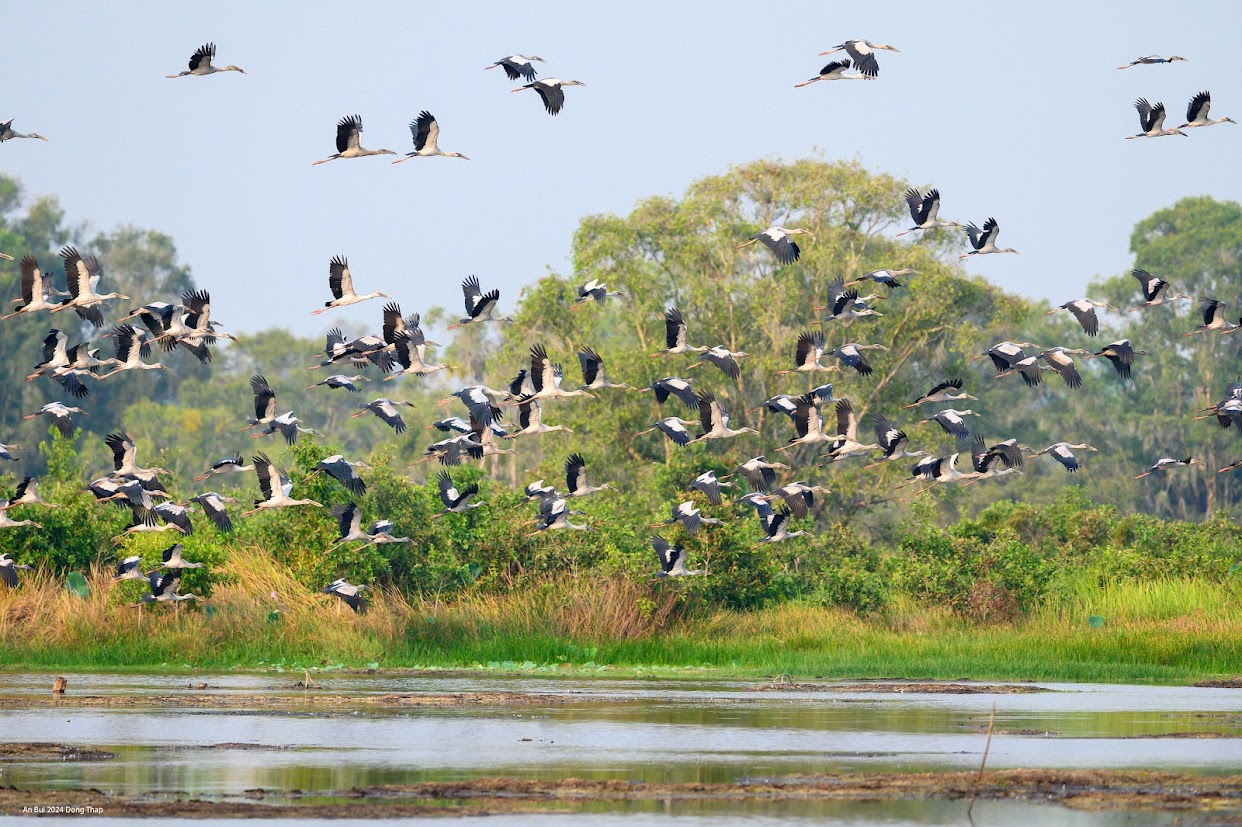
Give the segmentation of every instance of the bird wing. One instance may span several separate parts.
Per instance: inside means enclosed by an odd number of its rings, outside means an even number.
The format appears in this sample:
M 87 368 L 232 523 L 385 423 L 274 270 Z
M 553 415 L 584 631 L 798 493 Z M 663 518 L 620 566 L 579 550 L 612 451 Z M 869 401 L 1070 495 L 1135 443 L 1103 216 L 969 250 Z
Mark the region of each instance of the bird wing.
M 788 521 L 792 513 L 786 508 L 782 508 L 781 510 L 772 512 L 766 517 L 766 532 L 768 537 L 774 537 Z M 764 515 L 761 514 L 761 519 L 765 519 Z
M 347 116 L 337 123 L 336 146 L 339 153 L 343 153 L 351 149 L 358 149 L 360 145 L 360 138 L 363 127 L 360 115 Z
M 851 402 L 847 399 L 842 399 L 837 402 L 835 409 L 837 418 L 837 434 L 845 437 L 851 441 L 856 441 L 856 420 Z
M 673 546 L 669 543 L 660 535 L 652 535 L 651 542 L 654 551 L 656 552 L 663 571 L 667 572 L 671 570 L 681 550 L 677 547 Z
M 105 437 L 105 444 L 111 449 L 113 456 L 114 470 L 118 471 L 126 464 L 136 464 L 136 445 L 127 434 L 118 432 L 110 434 Z
M 722 424 L 722 411 L 713 394 L 708 390 L 703 390 L 697 395 L 700 423 L 705 433 L 714 430 L 718 423 Z
M 396 433 L 400 434 L 405 432 L 407 427 L 400 413 L 390 400 L 380 399 L 368 404 L 368 408 L 374 413 L 386 424 L 393 428 Z
M 265 453 L 258 453 L 251 458 L 265 500 L 270 500 L 275 492 L 280 486 L 279 475 L 271 461 Z
M 354 293 L 351 274 L 348 267 L 347 258 L 339 255 L 331 258 L 329 269 L 329 285 L 334 298 L 340 299 L 345 295 Z
M 546 111 L 551 115 L 556 116 L 561 110 L 565 101 L 563 88 L 559 84 L 551 85 L 547 85 L 541 82 L 537 82 L 531 85 L 540 96 L 544 104 Z
M 822 352 L 823 344 L 823 334 L 816 332 L 805 331 L 799 335 L 795 357 L 795 366 L 815 364 Z
M 415 121 L 411 122 L 410 127 L 413 137 L 415 151 L 419 152 L 428 147 L 436 150 L 439 131 L 438 121 L 427 111 L 423 110 Z
M 688 444 L 690 440 L 689 434 L 686 430 L 676 418 L 667 418 L 657 423 L 656 427 L 678 446 L 684 446 Z
M 216 53 L 216 48 L 214 43 L 206 43 L 198 48 L 191 57 L 188 64 L 190 71 L 195 71 L 201 66 L 209 65 L 214 58 Z
M 603 360 L 596 351 L 589 347 L 585 347 L 577 354 L 579 359 L 583 377 L 584 385 L 592 385 L 598 378 L 602 378 L 601 372 L 603 367 Z
M 824 76 L 829 75 L 835 72 L 842 72 L 848 69 L 851 65 L 849 60 L 828 62 L 819 72 L 819 76 Z
M 922 225 L 928 219 L 928 209 L 939 197 L 938 191 L 933 189 L 925 195 L 921 194 L 916 189 L 912 188 L 906 192 L 905 199 L 912 218 L 916 226 Z
M 84 293 L 89 292 L 90 286 L 90 274 L 78 251 L 73 246 L 67 246 L 60 251 L 63 262 L 66 276 L 67 288 L 73 298 L 77 298 Z
M 250 385 L 254 398 L 256 419 L 264 419 L 273 416 L 276 396 L 268 384 L 264 376 L 260 375 L 251 376 Z
M 1134 105 L 1139 115 L 1141 127 L 1145 133 L 1151 129 L 1153 109 L 1145 98 L 1141 98 L 1136 101 Z
M 796 402 L 796 407 L 793 418 L 798 439 L 806 436 L 813 432 L 817 434 L 821 432 L 821 427 L 819 410 L 813 398 L 808 394 L 798 398 Z
M 907 437 L 903 432 L 897 429 L 882 414 L 874 413 L 871 418 L 874 432 L 881 447 L 887 456 L 895 452 L 897 445 Z
M 985 442 L 981 436 L 975 436 L 971 444 L 971 458 L 972 466 L 977 473 L 987 473 L 989 466 L 993 460 L 989 455 L 988 449 Z
M 437 479 L 439 492 L 442 502 L 446 508 L 451 508 L 458 502 L 460 495 L 447 471 L 442 471 Z
M 687 342 L 687 328 L 684 318 L 678 308 L 672 307 L 665 310 L 666 338 L 666 348 L 671 349 L 685 346 Z
M 1071 473 L 1076 472 L 1080 467 L 1076 458 L 1069 448 L 1063 444 L 1059 444 L 1054 446 L 1051 452 L 1052 456 Z
M 532 385 L 537 393 L 546 390 L 551 390 L 556 386 L 555 375 L 555 370 L 546 352 L 544 345 L 540 343 L 533 346 L 530 351 L 531 364 L 530 375 Z
M 740 369 L 735 359 L 731 353 L 725 352 L 720 352 L 710 351 L 704 354 L 704 358 L 715 365 L 730 378 L 737 379 L 740 377 Z
M 575 453 L 568 457 L 564 466 L 567 490 L 572 495 L 587 485 L 587 479 L 585 465 L 585 461 L 581 454 Z
M 43 276 L 39 267 L 37 257 L 27 254 L 21 259 L 22 295 L 23 305 L 29 305 L 37 297 L 42 299 L 44 290 L 43 281 Z
M 1146 270 L 1136 268 L 1131 271 L 1131 275 L 1140 283 L 1141 290 L 1146 301 L 1150 301 L 1155 298 L 1160 288 L 1165 282 L 1161 279 L 1152 275 Z
M 948 411 L 941 411 L 933 417 L 938 424 L 948 433 L 959 439 L 965 440 L 970 436 L 969 431 L 963 419 L 955 413 Z
M 1201 91 L 1192 98 L 1188 106 L 1186 116 L 1188 122 L 1193 122 L 1200 118 L 1207 119 L 1210 111 L 1210 93 L 1207 91 Z

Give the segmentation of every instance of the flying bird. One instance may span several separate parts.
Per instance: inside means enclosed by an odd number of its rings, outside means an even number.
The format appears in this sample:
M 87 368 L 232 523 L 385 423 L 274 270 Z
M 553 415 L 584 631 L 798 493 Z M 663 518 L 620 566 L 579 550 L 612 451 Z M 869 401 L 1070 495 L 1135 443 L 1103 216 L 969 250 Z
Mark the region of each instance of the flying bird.
M 457 152 L 444 152 L 438 147 L 439 127 L 438 122 L 433 115 L 424 109 L 415 120 L 410 123 L 410 129 L 413 137 L 414 151 L 391 163 L 398 164 L 415 157 L 426 157 L 437 156 L 458 158 L 469 160 L 469 157 Z
M 195 50 L 188 63 L 188 70 L 172 75 L 167 75 L 166 78 L 174 79 L 186 76 L 203 76 L 223 72 L 234 71 L 246 74 L 245 70 L 235 65 L 231 65 L 224 67 L 216 67 L 211 63 L 216 54 L 216 47 L 214 43 L 206 43 Z
M 969 409 L 959 410 L 950 408 L 942 410 L 930 417 L 920 420 L 919 424 L 935 422 L 947 433 L 953 435 L 956 439 L 964 441 L 970 438 L 970 433 L 962 417 L 970 415 L 980 416 L 977 412 Z
M 1146 270 L 1136 268 L 1131 271 L 1132 276 L 1139 282 L 1144 301 L 1142 305 L 1129 308 L 1127 312 L 1131 312 L 1142 309 L 1144 307 L 1161 305 L 1177 300 L 1193 300 L 1190 296 L 1171 291 L 1169 283 L 1161 278 L 1154 276 Z
M 826 81 L 856 79 L 870 80 L 875 78 L 874 74 L 863 73 L 857 64 L 853 67 L 860 70 L 858 74 L 845 74 L 851 67 L 851 60 L 830 62 L 820 69 L 817 75 L 801 83 L 795 84 L 793 88 L 801 88 L 819 81 Z
M 376 155 L 398 155 L 395 151 L 387 149 L 370 150 L 362 147 L 360 141 L 363 128 L 361 117 L 357 114 L 350 116 L 345 116 L 337 123 L 336 140 L 337 153 L 313 163 L 314 166 L 326 163 L 332 160 L 354 158 Z
M 1147 351 L 1134 349 L 1127 338 L 1119 341 L 1111 343 L 1096 353 L 1087 355 L 1086 358 L 1104 357 L 1108 359 L 1119 376 L 1123 379 L 1131 379 L 1131 366 L 1136 355 L 1148 355 Z
M 471 323 L 492 321 L 497 322 L 513 322 L 512 318 L 505 315 L 495 316 L 494 312 L 500 293 L 498 289 L 494 289 L 485 294 L 481 292 L 480 281 L 472 274 L 466 278 L 461 284 L 467 316 L 454 325 L 450 325 L 448 329 L 452 330 Z
M 914 408 L 921 404 L 929 402 L 942 402 L 964 400 L 971 400 L 978 401 L 977 397 L 967 393 L 954 393 L 961 390 L 964 384 L 962 379 L 956 378 L 938 384 L 926 393 L 908 405 L 904 405 L 903 409 Z
M 1127 140 L 1146 137 L 1158 137 L 1172 135 L 1178 135 L 1186 137 L 1186 133 L 1177 128 L 1162 129 L 1166 114 L 1164 103 L 1158 103 L 1153 106 L 1144 98 L 1139 98 L 1134 105 L 1140 118 L 1141 132 L 1130 136 L 1125 136 Z
M 601 306 L 605 304 L 609 296 L 622 297 L 621 291 L 608 291 L 606 284 L 594 278 L 578 288 L 578 295 L 570 310 L 575 311 L 593 301 Z
M 1166 471 L 1178 467 L 1188 467 L 1194 465 L 1206 465 L 1200 460 L 1190 457 L 1179 459 L 1169 457 L 1165 457 L 1156 460 L 1145 472 L 1134 477 L 1133 479 L 1137 480 L 1150 475 L 1158 471 Z
M 351 274 L 346 256 L 337 255 L 330 260 L 329 271 L 329 287 L 335 299 L 324 303 L 324 307 L 312 311 L 312 315 L 319 315 L 333 308 L 347 306 L 375 298 L 390 298 L 388 294 L 377 291 L 362 295 L 355 293 Z
M 1046 312 L 1045 315 L 1051 315 L 1062 310 L 1070 312 L 1076 319 L 1086 334 L 1093 337 L 1098 334 L 1099 324 L 1096 308 L 1106 308 L 1119 312 L 1119 309 L 1108 303 L 1084 298 L 1080 298 L 1060 305 Z
M 705 352 L 707 348 L 688 345 L 688 326 L 680 310 L 674 306 L 665 310 L 664 316 L 666 336 L 666 349 L 649 355 L 653 357 L 694 352 Z
M 685 552 L 682 546 L 669 544 L 664 538 L 657 534 L 651 538 L 651 544 L 658 557 L 662 570 L 655 575 L 659 578 L 689 576 L 703 574 L 703 570 L 686 570 L 685 565 Z
M 372 413 L 398 434 L 402 434 L 407 430 L 407 426 L 398 409 L 401 406 L 414 407 L 414 403 L 406 401 L 396 401 L 382 396 L 362 406 L 360 410 L 349 417 L 356 418 L 364 415 L 368 412 Z
M 586 84 L 577 80 L 561 80 L 554 77 L 537 80 L 510 91 L 517 92 L 527 89 L 534 89 L 539 95 L 548 114 L 555 116 L 562 110 L 565 99 L 563 88 L 570 86 L 585 86 Z
M 806 235 L 814 239 L 814 235 L 811 231 L 799 228 L 787 229 L 783 227 L 773 226 L 752 237 L 743 244 L 737 245 L 738 250 L 760 241 L 771 250 L 779 263 L 784 264 L 791 264 L 799 260 L 801 251 L 798 245 L 791 238 L 796 235 Z
M 1028 456 L 1032 458 L 1044 455 L 1050 455 L 1070 473 L 1077 472 L 1081 466 L 1072 450 L 1084 450 L 1095 452 L 1099 449 L 1085 443 L 1075 444 L 1064 442 L 1057 442 L 1040 451 L 1034 451 L 1028 448 Z
M 897 237 L 916 231 L 932 229 L 939 227 L 961 227 L 961 223 L 938 220 L 938 213 L 941 197 L 938 189 L 933 188 L 925 193 L 920 193 L 917 189 L 911 188 L 905 193 L 905 199 L 912 218 L 914 222 L 914 226 L 904 231 L 897 233 Z
M 1138 65 L 1151 65 L 1169 63 L 1177 61 L 1186 61 L 1187 59 L 1183 57 L 1175 55 L 1165 58 L 1158 55 L 1145 55 L 1127 64 L 1117 67 L 1117 69 L 1126 69 Z
M 521 79 L 531 82 L 536 80 L 537 74 L 532 62 L 546 62 L 542 57 L 515 54 L 502 58 L 484 69 L 488 70 L 499 67 L 503 68 L 509 80 L 515 81 Z
M 444 506 L 443 510 L 434 514 L 433 519 L 449 513 L 456 513 L 460 514 L 475 508 L 481 507 L 484 503 L 471 501 L 479 494 L 479 486 L 475 483 L 458 490 L 447 471 L 442 471 L 438 477 L 437 482 L 440 499 Z
M 974 249 L 959 257 L 963 259 L 970 256 L 987 254 L 1010 253 L 1019 254 L 1017 250 L 1010 248 L 998 248 L 995 243 L 999 233 L 999 226 L 994 218 L 988 218 L 981 229 L 973 223 L 968 224 L 965 229 L 969 242 Z
M 1178 129 L 1209 126 L 1224 123 L 1236 124 L 1237 122 L 1231 118 L 1227 117 L 1216 119 L 1210 119 L 1209 115 L 1211 103 L 1209 91 L 1202 91 L 1194 96 L 1188 105 L 1186 116 L 1187 122 L 1181 125 Z
M 1183 334 L 1183 338 L 1211 330 L 1217 330 L 1223 333 L 1228 333 L 1238 329 L 1239 325 L 1229 322 L 1225 317 L 1224 309 L 1228 304 L 1213 298 L 1203 298 L 1200 303 L 1199 312 L 1203 322 L 1193 330 Z
M 0 121 L 0 143 L 17 138 L 38 139 L 36 140 L 48 141 L 49 139 L 37 133 L 19 133 L 14 131 L 12 127 L 14 119 L 11 118 L 6 121 Z M 10 261 L 11 257 L 5 256 Z
M 887 44 L 876 44 L 864 39 L 846 41 L 825 52 L 821 52 L 820 56 L 830 55 L 844 49 L 854 62 L 858 71 L 867 76 L 874 77 L 878 75 L 879 66 L 874 53 L 879 50 L 884 50 L 899 53 L 899 49 Z

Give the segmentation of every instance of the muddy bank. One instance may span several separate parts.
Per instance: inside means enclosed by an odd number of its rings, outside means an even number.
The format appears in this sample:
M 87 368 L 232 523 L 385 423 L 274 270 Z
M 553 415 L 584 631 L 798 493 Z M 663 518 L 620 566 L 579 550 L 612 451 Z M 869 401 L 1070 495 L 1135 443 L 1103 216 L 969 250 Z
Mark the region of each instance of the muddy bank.
M 753 691 L 778 692 L 782 691 L 896 694 L 936 694 L 957 695 L 980 694 L 1000 694 L 1004 695 L 1037 693 L 1055 691 L 1041 686 L 1018 684 L 980 684 L 958 683 L 859 683 L 841 684 L 799 683 L 780 681 L 752 687 Z
M 111 759 L 117 757 L 114 753 L 62 744 L 41 742 L 0 743 L 0 762 L 7 761 L 53 760 L 62 761 L 94 761 Z
M 1151 810 L 1175 812 L 1209 812 L 1230 818 L 1242 816 L 1242 777 L 1190 776 L 1150 772 L 1033 770 L 1005 770 L 986 773 L 975 789 L 975 772 L 893 774 L 889 773 L 800 776 L 731 784 L 650 784 L 621 781 L 485 779 L 462 782 L 433 782 L 404 786 L 379 786 L 310 794 L 295 790 L 247 790 L 244 801 L 209 801 L 176 794 L 131 796 L 109 795 L 98 790 L 40 791 L 0 788 L 0 815 L 19 815 L 28 807 L 76 808 L 108 816 L 155 817 L 334 817 L 371 818 L 437 814 L 452 815 L 522 812 L 564 812 L 586 803 L 631 800 L 725 800 L 748 801 L 813 800 L 965 800 L 974 792 L 980 800 L 1040 801 L 1085 810 Z
M 0 696 L 0 708 L 83 708 L 106 707 L 144 708 L 304 709 L 365 708 L 467 707 L 472 706 L 546 706 L 567 704 L 575 699 L 565 695 L 513 692 L 359 695 L 325 694 L 312 691 L 284 694 L 214 693 L 197 690 L 183 694 L 85 695 L 24 695 Z
M 1217 688 L 1242 689 L 1242 677 L 1236 677 L 1225 679 L 1203 680 L 1193 684 L 1194 687 L 1203 688 Z

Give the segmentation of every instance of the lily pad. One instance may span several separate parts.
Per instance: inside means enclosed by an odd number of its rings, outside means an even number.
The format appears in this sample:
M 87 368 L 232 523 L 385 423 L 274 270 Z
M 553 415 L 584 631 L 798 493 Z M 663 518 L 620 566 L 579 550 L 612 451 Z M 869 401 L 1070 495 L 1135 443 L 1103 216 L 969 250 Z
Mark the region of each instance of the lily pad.
M 66 590 L 80 598 L 84 599 L 89 596 L 90 590 L 85 578 L 80 572 L 70 572 L 66 578 L 65 586 Z
M 1105 619 L 1103 616 L 1093 615 L 1088 618 L 1088 625 L 1092 628 L 1102 628 L 1105 624 Z

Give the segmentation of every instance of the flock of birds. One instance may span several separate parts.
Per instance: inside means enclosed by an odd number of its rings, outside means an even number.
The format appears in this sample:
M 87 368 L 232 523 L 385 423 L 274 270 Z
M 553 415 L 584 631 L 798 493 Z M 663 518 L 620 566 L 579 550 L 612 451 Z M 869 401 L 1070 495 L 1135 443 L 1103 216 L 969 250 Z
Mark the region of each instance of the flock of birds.
M 445 466 L 436 479 L 442 510 L 433 516 L 461 515 L 484 505 L 477 483 L 458 488 L 449 469 L 467 461 L 516 452 L 509 444 L 524 437 L 571 429 L 543 422 L 543 402 L 615 391 L 651 393 L 660 408 L 673 397 L 697 418 L 663 417 L 635 436 L 658 431 L 676 446 L 760 433 L 751 427 L 731 428 L 729 413 L 713 391 L 671 374 L 640 387 L 608 380 L 603 355 L 589 346 L 577 352 L 583 384 L 567 390 L 562 365 L 538 342 L 529 351 L 530 360 L 503 390 L 479 384 L 459 388 L 438 405 L 460 402 L 465 412 L 428 425 L 446 435 L 428 446 L 415 465 L 434 460 Z M 1024 460 L 1048 454 L 1071 473 L 1082 467 L 1075 451 L 1096 451 L 1092 445 L 1062 441 L 1035 451 L 1012 438 L 988 443 L 966 424 L 978 411 L 945 407 L 916 421 L 937 426 L 962 446 L 940 456 L 912 449 L 909 434 L 880 412 L 868 419 L 874 441 L 865 442 L 853 404 L 824 383 L 801 394 L 778 394 L 757 407 L 787 416 L 794 430 L 779 452 L 810 444 L 824 451 L 819 467 L 858 457 L 872 457 L 866 467 L 915 460 L 900 488 L 919 483 L 918 494 L 952 482 L 968 485 L 1021 472 Z M 163 369 L 151 356 L 155 345 L 165 354 L 181 346 L 206 364 L 220 338 L 235 339 L 211 319 L 210 293 L 188 289 L 177 302 L 153 301 L 120 318 L 109 332 L 115 355 L 105 358 L 87 340 L 70 345 L 68 333 L 53 327 L 42 341 L 42 357 L 26 380 L 50 379 L 75 401 L 89 397 L 91 385 L 126 372 Z M 344 369 L 309 387 L 360 393 L 372 368 L 389 380 L 454 369 L 431 361 L 419 314 L 406 316 L 387 293 L 358 293 L 345 256 L 329 261 L 329 299 L 314 315 L 373 299 L 384 299 L 381 333 L 349 338 L 337 327 L 327 332 L 324 352 L 310 369 Z M 222 532 L 232 532 L 231 498 L 211 489 L 177 503 L 162 481 L 167 469 L 139 466 L 135 441 L 119 431 L 104 438 L 113 458 L 113 471 L 86 485 L 97 500 L 128 508 L 132 521 L 123 534 L 170 531 L 193 534 L 190 506 L 195 506 Z M 829 349 L 824 331 L 830 322 L 884 315 L 874 306 L 908 285 L 916 270 L 887 268 L 828 285 L 828 305 L 816 308 L 818 328 L 799 335 L 787 374 L 850 373 L 864 378 L 875 372 L 867 354 L 889 350 L 885 344 L 850 341 Z M 782 484 L 777 474 L 792 467 L 759 454 L 725 475 L 704 471 L 686 486 L 718 506 L 726 488 L 747 489 L 734 503 L 755 509 L 761 531 L 754 548 L 810 534 L 790 527 L 792 520 L 806 518 L 825 488 L 800 479 Z M 107 304 L 129 296 L 99 292 L 104 269 L 98 260 L 67 246 L 60 252 L 67 288 L 58 290 L 31 254 L 21 259 L 21 292 L 9 317 L 72 309 L 82 322 L 102 329 Z M 974 358 L 992 360 L 999 378 L 1016 374 L 1031 388 L 1051 370 L 1072 390 L 1084 382 L 1072 357 L 1108 358 L 1120 380 L 1128 380 L 1140 351 L 1123 339 L 1097 350 L 1001 341 Z M 565 490 L 538 480 L 526 485 L 524 500 L 539 509 L 531 537 L 552 530 L 593 531 L 573 505 L 612 486 L 592 483 L 584 456 L 574 452 L 564 462 Z M 195 483 L 237 473 L 254 473 L 262 496 L 243 515 L 296 506 L 325 507 L 314 500 L 294 498 L 291 476 L 260 451 L 246 464 L 240 451 L 214 462 Z M 940 191 L 910 189 L 905 198 L 913 224 L 897 236 L 941 228 L 963 231 L 971 249 L 961 257 L 1019 252 L 997 246 L 999 223 L 990 217 L 981 226 L 940 219 Z M 738 380 L 746 352 L 691 343 L 689 323 L 675 306 L 664 312 L 665 347 L 651 357 L 695 356 L 687 370 L 714 365 L 727 379 Z M 163 552 L 163 565 L 144 573 L 140 556 L 128 556 L 116 566 L 115 580 L 141 580 L 150 588 L 138 604 L 196 599 L 178 591 L 183 571 L 203 565 L 184 560 L 179 542 Z M 261 374 L 250 379 L 255 414 L 241 427 L 254 440 L 278 433 L 291 446 L 303 434 L 321 435 L 277 402 L 277 393 Z M 878 51 L 900 52 L 894 46 L 850 39 L 822 55 L 845 51 L 850 59 L 831 63 L 806 82 L 878 78 Z M 564 106 L 564 88 L 583 83 L 536 77 L 541 57 L 514 54 L 490 64 L 539 94 L 548 113 L 556 116 Z M 335 545 L 409 543 L 386 518 L 363 527 L 360 507 L 353 501 L 329 509 L 340 530 Z M 1156 137 L 1233 120 L 1209 118 L 1210 94 L 1195 94 L 1181 128 L 1164 129 L 1164 105 L 1136 102 L 1144 131 L 1132 137 Z M 462 281 L 465 315 L 449 328 L 514 321 L 498 311 L 500 293 L 471 276 Z M 807 229 L 771 226 L 737 246 L 764 245 L 782 266 L 800 261 L 799 236 L 814 237 Z M 467 158 L 438 148 L 439 124 L 424 110 L 410 125 L 415 149 L 393 163 L 428 156 Z M 316 464 L 313 474 L 328 474 L 355 497 L 365 493 L 364 464 L 335 454 Z M 361 147 L 362 119 L 354 114 L 337 124 L 337 153 L 321 161 L 398 153 Z M 685 547 L 654 533 L 650 541 L 659 561 L 658 578 L 706 574 L 686 566 Z M 0 510 L 0 529 L 39 524 L 9 517 L 10 510 L 27 506 L 58 507 L 39 496 L 37 480 L 27 475 Z M 1142 301 L 1129 311 L 1192 300 L 1161 278 L 1136 268 Z M 694 499 L 674 504 L 668 519 L 652 527 L 678 526 L 685 537 L 722 520 L 704 516 Z M 408 429 L 401 410 L 413 403 L 380 396 L 360 406 L 354 417 L 372 414 L 399 435 Z M 1099 334 L 1099 310 L 1122 311 L 1104 302 L 1080 297 L 1048 312 L 1070 312 L 1089 338 Z M 976 399 L 957 377 L 935 384 L 905 409 Z M 1199 413 L 1242 431 L 1242 385 L 1233 384 L 1219 403 Z M 1201 298 L 1202 324 L 1184 335 L 1213 331 L 1227 335 L 1242 327 L 1225 319 L 1223 301 Z M 68 438 L 74 433 L 74 417 L 89 415 L 83 408 L 53 401 L 25 418 L 44 416 Z M 214 65 L 215 45 L 208 43 L 194 52 L 187 69 L 170 79 L 245 70 Z M 596 279 L 580 286 L 572 311 L 624 297 Z M 356 611 L 364 611 L 363 588 L 342 578 L 323 589 Z M 1136 478 L 1202 462 L 1193 457 L 1161 457 Z M 20 564 L 0 553 L 0 581 L 15 587 Z M 0 124 L 0 141 L 44 136 L 15 133 L 10 120 Z M 1118 68 L 1185 61 L 1149 55 Z M 12 445 L 0 445 L 0 460 L 18 461 Z M 859 296 L 859 283 L 886 290 Z M 968 471 L 957 468 L 963 454 L 969 458 Z

